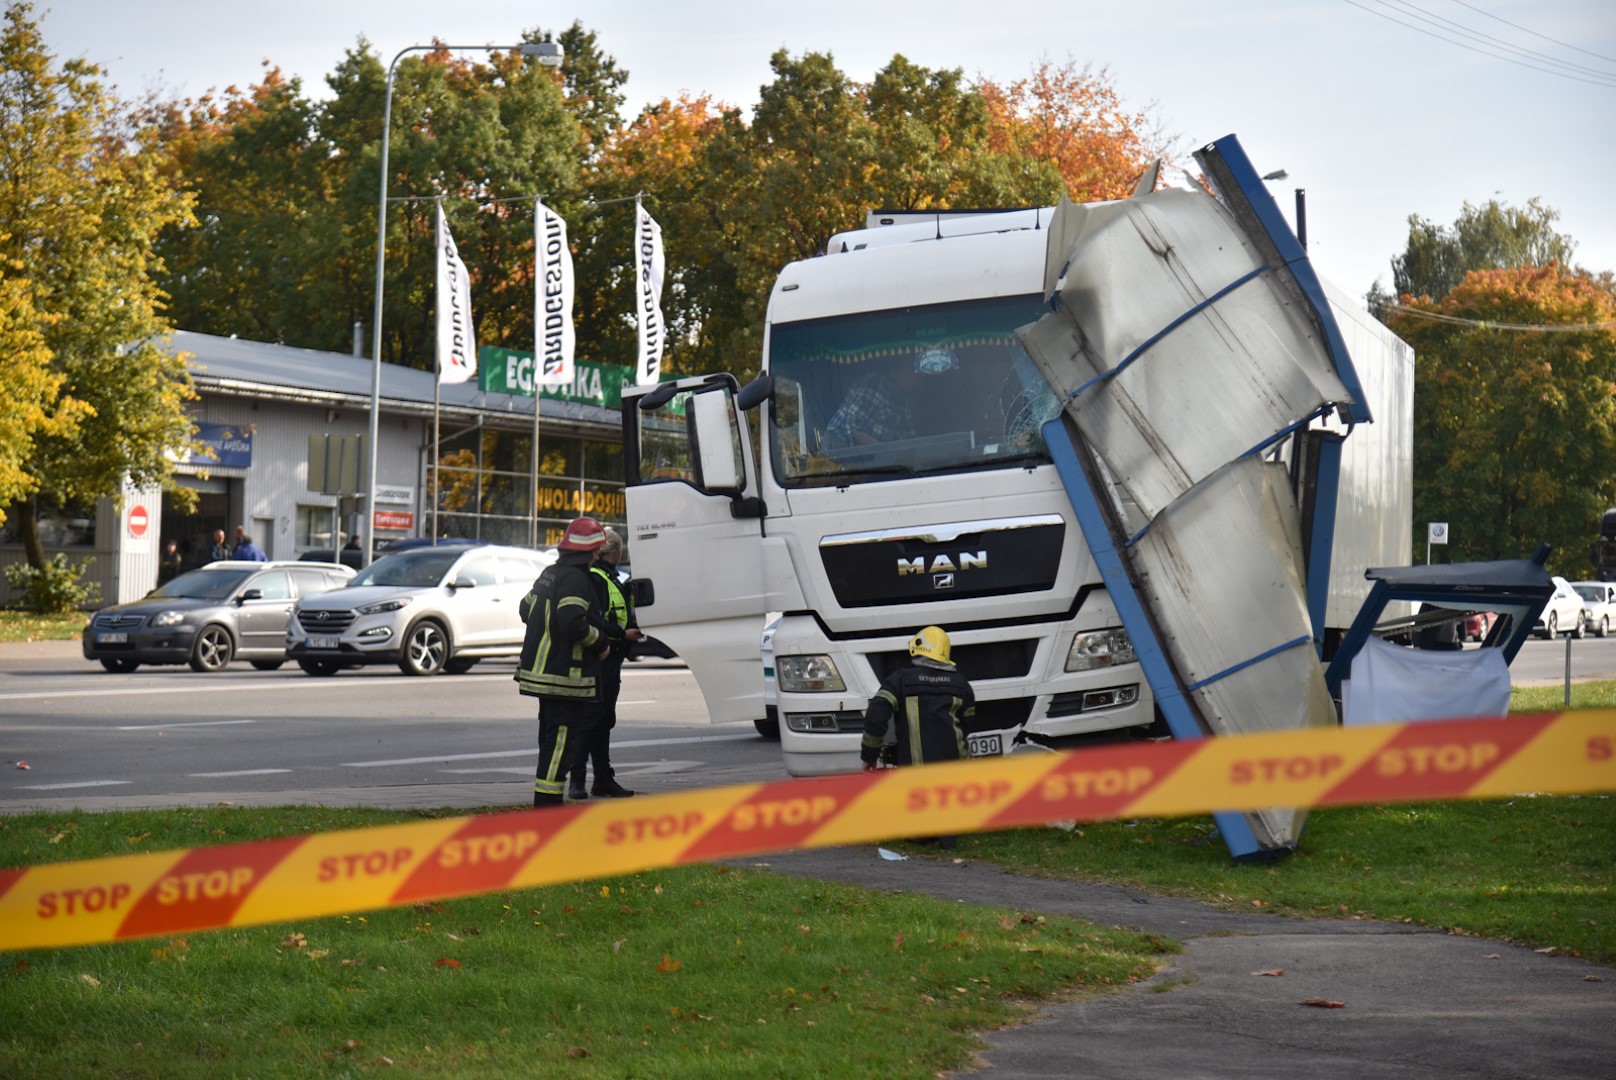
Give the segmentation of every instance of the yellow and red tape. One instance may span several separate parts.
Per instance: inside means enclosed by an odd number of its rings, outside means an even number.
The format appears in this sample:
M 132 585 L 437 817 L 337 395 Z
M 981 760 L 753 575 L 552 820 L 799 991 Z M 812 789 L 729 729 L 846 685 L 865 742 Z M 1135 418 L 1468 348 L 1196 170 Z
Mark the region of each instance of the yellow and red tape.
M 1135 744 L 1052 755 L 1022 755 L 822 778 L 741 785 L 676 794 L 341 831 L 290 838 L 0 870 L 0 950 L 76 945 L 363 911 L 407 903 L 589 879 L 695 862 L 905 837 L 989 831 L 1056 821 L 1179 816 L 1218 811 L 1500 797 L 1527 791 L 1565 794 L 1616 790 L 1616 709 Z

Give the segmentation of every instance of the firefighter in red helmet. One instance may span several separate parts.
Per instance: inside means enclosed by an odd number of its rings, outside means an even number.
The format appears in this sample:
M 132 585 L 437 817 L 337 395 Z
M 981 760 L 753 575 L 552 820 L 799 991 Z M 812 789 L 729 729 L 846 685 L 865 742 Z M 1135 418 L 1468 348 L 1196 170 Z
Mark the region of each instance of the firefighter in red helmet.
M 601 609 L 588 569 L 606 540 L 604 529 L 595 518 L 584 516 L 570 522 L 558 547 L 558 560 L 544 570 L 522 602 L 520 612 L 527 628 L 516 677 L 521 694 L 539 697 L 539 753 L 534 792 L 534 806 L 562 805 L 568 774 L 582 763 L 590 745 L 591 725 L 597 721 L 600 696 L 598 668 L 611 643 L 622 639 L 625 631 Z

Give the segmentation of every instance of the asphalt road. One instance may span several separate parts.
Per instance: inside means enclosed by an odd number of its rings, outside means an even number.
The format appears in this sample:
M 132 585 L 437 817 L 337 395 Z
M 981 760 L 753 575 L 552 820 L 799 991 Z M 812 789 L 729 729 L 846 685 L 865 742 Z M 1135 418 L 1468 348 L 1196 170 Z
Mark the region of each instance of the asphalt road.
M 202 675 L 183 667 L 144 667 L 131 674 L 110 674 L 61 644 L 0 649 L 0 782 L 0 811 L 72 806 L 157 805 L 222 801 L 307 801 L 309 791 L 349 791 L 340 801 L 389 803 L 408 787 L 410 805 L 473 806 L 530 805 L 537 754 L 536 702 L 517 695 L 513 662 L 485 661 L 468 674 L 421 679 L 378 667 L 315 679 L 292 667 L 265 673 L 239 663 L 218 674 Z M 762 739 L 749 724 L 711 725 L 692 675 L 677 662 L 645 661 L 627 666 L 612 747 L 620 783 L 649 792 L 785 777 L 778 744 Z

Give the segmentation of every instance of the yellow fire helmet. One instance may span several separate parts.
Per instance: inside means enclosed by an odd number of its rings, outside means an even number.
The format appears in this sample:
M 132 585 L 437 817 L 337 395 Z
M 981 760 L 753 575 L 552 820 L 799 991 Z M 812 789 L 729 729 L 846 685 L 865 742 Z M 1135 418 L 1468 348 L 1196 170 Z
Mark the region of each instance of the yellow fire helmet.
M 921 656 L 943 664 L 951 663 L 951 645 L 949 637 L 939 626 L 928 626 L 921 629 L 909 643 L 908 650 L 911 656 Z

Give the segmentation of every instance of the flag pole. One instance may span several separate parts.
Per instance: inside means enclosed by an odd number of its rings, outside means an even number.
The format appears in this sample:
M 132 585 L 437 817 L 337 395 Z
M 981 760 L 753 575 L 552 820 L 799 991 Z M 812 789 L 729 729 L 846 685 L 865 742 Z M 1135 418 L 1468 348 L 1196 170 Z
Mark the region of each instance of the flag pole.
M 441 332 L 435 332 L 434 402 L 433 417 L 432 492 L 431 534 L 433 547 L 438 543 L 438 512 L 441 499 L 440 410 L 441 386 L 445 360 Z M 434 200 L 435 209 L 434 224 L 435 257 L 434 266 L 443 260 L 443 223 L 442 196 Z M 437 317 L 435 327 L 441 323 L 442 311 L 445 300 L 439 288 L 435 294 Z

